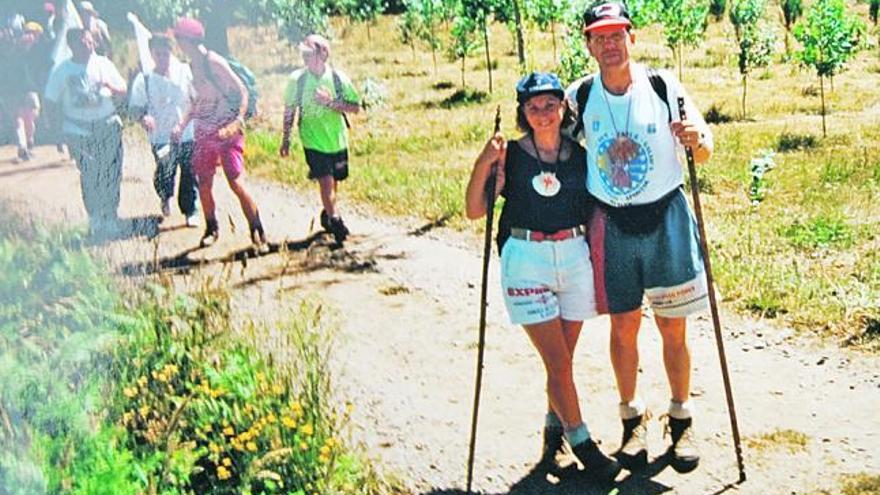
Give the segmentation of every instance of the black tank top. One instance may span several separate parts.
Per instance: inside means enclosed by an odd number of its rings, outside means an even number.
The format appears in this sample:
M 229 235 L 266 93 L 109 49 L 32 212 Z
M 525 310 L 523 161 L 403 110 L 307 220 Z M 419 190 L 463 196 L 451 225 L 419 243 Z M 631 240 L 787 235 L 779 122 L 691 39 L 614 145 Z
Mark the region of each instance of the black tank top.
M 511 140 L 508 144 L 505 168 L 505 184 L 501 194 L 505 199 L 500 218 L 497 242 L 499 254 L 513 227 L 550 233 L 584 224 L 586 224 L 594 202 L 586 190 L 586 160 L 584 148 L 572 141 L 566 141 L 572 150 L 568 158 L 556 164 L 539 164 L 538 160 L 521 148 L 518 142 Z M 544 197 L 537 193 L 532 185 L 532 179 L 542 171 L 546 170 L 555 171 L 562 188 L 554 197 Z

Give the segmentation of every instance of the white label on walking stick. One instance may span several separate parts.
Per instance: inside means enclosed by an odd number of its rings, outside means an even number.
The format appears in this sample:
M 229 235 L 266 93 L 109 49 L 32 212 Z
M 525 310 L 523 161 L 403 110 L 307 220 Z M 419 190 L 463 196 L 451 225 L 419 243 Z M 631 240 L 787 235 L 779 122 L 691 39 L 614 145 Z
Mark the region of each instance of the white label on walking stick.
M 171 146 L 170 144 L 166 144 L 158 148 L 158 149 L 156 153 L 158 158 L 163 159 L 170 154 L 171 150 Z

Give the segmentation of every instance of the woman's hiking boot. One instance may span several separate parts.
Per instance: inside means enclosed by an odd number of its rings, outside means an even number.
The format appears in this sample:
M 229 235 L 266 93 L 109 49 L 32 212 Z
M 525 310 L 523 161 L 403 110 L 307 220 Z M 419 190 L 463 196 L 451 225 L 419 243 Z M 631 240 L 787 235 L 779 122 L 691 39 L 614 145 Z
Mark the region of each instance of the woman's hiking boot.
M 647 466 L 648 457 L 647 450 L 647 423 L 650 418 L 650 413 L 646 410 L 645 413 L 630 419 L 626 419 L 622 420 L 623 426 L 623 432 L 620 449 L 613 454 L 623 467 L 631 472 L 643 469 Z
M 216 219 L 206 219 L 206 229 L 200 241 L 200 247 L 204 248 L 212 245 L 216 243 L 219 238 L 219 227 L 218 223 Z
M 270 248 L 265 235 L 264 230 L 261 224 L 257 224 L 251 228 L 251 232 L 250 232 L 252 243 L 254 247 L 258 254 L 269 254 Z
M 689 473 L 697 468 L 699 463 L 699 456 L 695 441 L 693 437 L 692 418 L 683 419 L 679 419 L 666 415 L 667 423 L 666 421 L 665 433 L 671 437 L 672 442 L 669 448 L 669 452 L 671 453 L 670 464 L 677 473 Z
M 543 438 L 542 455 L 536 467 L 541 470 L 549 473 L 556 474 L 560 467 L 556 459 L 563 446 L 564 430 L 562 427 L 554 426 L 545 426 L 543 430 Z
M 602 452 L 595 441 L 588 439 L 588 440 L 573 447 L 572 451 L 584 466 L 585 472 L 587 476 L 596 481 L 611 484 L 622 469 L 619 463 L 615 460 Z
M 348 237 L 349 231 L 345 225 L 340 217 L 332 217 L 329 219 L 330 227 L 329 231 L 334 237 L 335 242 L 341 245 L 343 241 Z

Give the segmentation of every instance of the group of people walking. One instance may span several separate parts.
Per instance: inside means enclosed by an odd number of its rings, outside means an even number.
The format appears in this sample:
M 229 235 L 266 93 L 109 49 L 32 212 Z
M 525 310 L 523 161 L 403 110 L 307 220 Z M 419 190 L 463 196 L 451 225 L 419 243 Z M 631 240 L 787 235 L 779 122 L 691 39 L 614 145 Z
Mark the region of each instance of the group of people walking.
M 651 414 L 636 390 L 639 361 L 638 342 L 643 300 L 646 296 L 663 342 L 663 358 L 670 390 L 666 426 L 670 434 L 669 459 L 674 470 L 684 473 L 697 468 L 699 457 L 693 437 L 694 402 L 690 397 L 691 366 L 686 334 L 686 317 L 707 307 L 707 287 L 696 222 L 683 193 L 684 171 L 677 152 L 686 147 L 698 163 L 707 161 L 713 149 L 712 133 L 680 83 L 669 72 L 653 70 L 629 59 L 636 38 L 625 5 L 613 2 L 589 6 L 582 17 L 585 46 L 597 62 L 600 70 L 563 88 L 556 75 L 532 72 L 517 83 L 517 123 L 524 136 L 510 142 L 500 133 L 490 138 L 476 160 L 466 192 L 466 215 L 473 220 L 483 216 L 487 210 L 486 181 L 496 180 L 495 194 L 505 197 L 498 229 L 503 297 L 511 322 L 523 326 L 546 368 L 548 402 L 541 467 L 556 471 L 555 456 L 565 440 L 590 476 L 607 483 L 615 479 L 621 470 L 638 471 L 648 463 L 647 431 Z M 611 321 L 610 357 L 618 388 L 622 436 L 619 448 L 610 456 L 600 450 L 582 415 L 571 362 L 584 319 L 608 313 Z M 674 102 L 684 97 L 687 118 L 682 118 Z
M 33 153 L 36 119 L 40 110 L 40 93 L 45 97 L 45 126 L 58 134 L 57 143 L 65 143 L 80 172 L 82 198 L 93 233 L 104 234 L 117 228 L 124 154 L 122 113 L 127 113 L 146 130 L 156 164 L 154 184 L 163 217 L 171 216 L 171 202 L 177 185 L 177 204 L 189 228 L 200 226 L 199 205 L 206 225 L 199 245 L 207 247 L 218 241 L 220 230 L 213 193 L 214 176 L 218 166 L 222 166 L 229 187 L 239 200 L 254 246 L 262 252 L 269 249 L 258 205 L 244 184 L 245 121 L 254 105 L 249 89 L 226 57 L 206 46 L 204 25 L 194 18 L 179 18 L 170 33 L 153 33 L 148 42 L 152 68 L 142 67 L 129 86 L 113 62 L 109 29 L 92 4 L 86 1 L 79 4 L 80 22 L 74 26 L 66 19 L 57 20 L 54 3 L 48 1 L 44 7 L 53 35 L 62 35 L 71 55 L 53 64 L 50 39 L 41 44 L 42 24 L 15 19 L 15 38 L 2 45 L 29 69 L 14 90 L 4 91 L 15 109 L 20 161 L 28 161 Z M 283 157 L 288 155 L 291 125 L 296 118 L 311 178 L 318 182 L 322 205 L 321 224 L 340 245 L 349 233 L 336 207 L 337 184 L 348 176 L 347 113 L 357 113 L 360 108 L 358 93 L 346 75 L 329 65 L 330 43 L 320 35 L 309 35 L 299 47 L 306 67 L 292 75 L 286 93 Z M 48 47 L 35 64 L 32 52 L 36 47 Z M 174 55 L 176 45 L 189 63 L 180 62 Z M 12 30 L 3 30 L 1 39 L 11 36 Z

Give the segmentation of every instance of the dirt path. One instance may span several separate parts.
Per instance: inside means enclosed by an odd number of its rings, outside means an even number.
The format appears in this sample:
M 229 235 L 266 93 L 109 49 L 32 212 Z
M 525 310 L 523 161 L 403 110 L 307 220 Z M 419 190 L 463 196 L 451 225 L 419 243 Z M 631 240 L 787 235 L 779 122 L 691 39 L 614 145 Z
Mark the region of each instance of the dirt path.
M 163 267 L 182 288 L 197 286 L 210 277 L 234 289 L 237 316 L 271 322 L 282 317 L 304 294 L 316 294 L 337 310 L 341 328 L 334 360 L 335 382 L 342 399 L 355 403 L 353 437 L 417 494 L 458 493 L 463 488 L 472 402 L 479 290 L 480 240 L 438 230 L 417 236 L 418 225 L 348 211 L 346 218 L 354 234 L 343 250 L 330 250 L 328 239 L 308 233 L 317 209 L 317 196 L 303 197 L 279 185 L 251 180 L 249 184 L 262 210 L 269 237 L 282 251 L 243 261 L 234 254 L 248 247 L 246 224 L 225 183 L 217 181 L 220 218 L 232 220 L 221 223 L 221 243 L 206 250 L 193 250 L 202 231 L 179 227 L 184 220 L 178 213 L 158 226 L 158 204 L 151 187 L 152 160 L 143 145 L 128 141 L 121 215 L 139 230 L 97 247 L 118 271 L 133 275 Z M 814 493 L 820 490 L 838 491 L 840 476 L 849 473 L 880 475 L 880 358 L 853 354 L 793 337 L 790 332 L 725 314 L 726 340 L 742 435 L 748 440 L 780 430 L 789 432 L 766 441 L 746 442 L 747 483 L 727 490 L 743 493 Z M 474 486 L 484 493 L 602 493 L 581 483 L 548 484 L 528 474 L 538 457 L 545 401 L 542 365 L 523 332 L 508 323 L 499 297 L 497 263 L 492 265 L 485 368 Z M 704 457 L 698 471 L 682 476 L 656 462 L 652 466 L 653 478 L 623 480 L 619 493 L 719 493 L 738 478 L 710 319 L 704 317 L 693 320 L 691 336 L 694 367 L 693 390 L 698 402 L 697 436 Z M 13 164 L 14 148 L 0 147 L 0 196 L 19 214 L 68 225 L 85 224 L 76 170 L 70 161 L 59 160 L 54 148 L 38 148 L 38 159 L 27 164 Z M 607 318 L 587 322 L 578 347 L 575 373 L 591 434 L 603 440 L 606 452 L 617 447 L 620 432 L 616 412 L 616 395 L 607 354 Z M 664 447 L 658 417 L 668 401 L 657 332 L 648 318 L 642 340 L 641 392 L 656 415 L 650 429 L 652 454 L 659 454 Z M 798 437 L 807 439 L 804 447 L 797 446 Z

